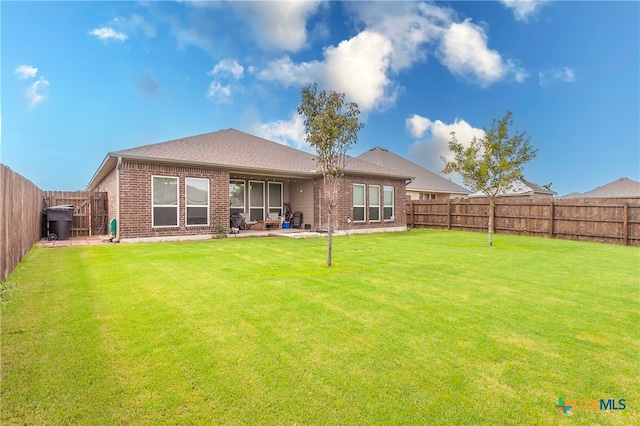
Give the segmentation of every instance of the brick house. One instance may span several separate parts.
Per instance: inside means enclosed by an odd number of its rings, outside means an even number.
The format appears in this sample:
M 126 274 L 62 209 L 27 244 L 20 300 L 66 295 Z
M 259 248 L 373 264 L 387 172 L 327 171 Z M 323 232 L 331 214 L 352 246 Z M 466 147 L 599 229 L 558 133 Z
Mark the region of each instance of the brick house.
M 314 230 L 326 230 L 326 206 L 322 205 L 322 176 L 315 171 L 315 163 L 311 154 L 232 129 L 231 129 L 108 153 L 88 185 L 86 190 L 107 191 L 109 202 L 109 219 L 117 219 L 117 239 L 125 241 L 186 239 L 209 238 L 219 230 L 229 231 L 231 213 L 247 213 L 252 220 L 264 220 L 270 212 L 283 216 L 286 204 L 295 212 L 302 212 L 303 227 Z M 406 226 L 405 184 L 412 177 L 356 158 L 349 158 L 337 206 L 334 210 L 334 229 L 359 231 L 378 230 L 404 230 Z
M 468 198 L 471 191 L 425 168 L 383 148 L 376 147 L 358 156 L 359 159 L 394 170 L 411 174 L 415 178 L 406 186 L 406 192 L 407 200 L 421 200 L 438 199 L 461 198 Z

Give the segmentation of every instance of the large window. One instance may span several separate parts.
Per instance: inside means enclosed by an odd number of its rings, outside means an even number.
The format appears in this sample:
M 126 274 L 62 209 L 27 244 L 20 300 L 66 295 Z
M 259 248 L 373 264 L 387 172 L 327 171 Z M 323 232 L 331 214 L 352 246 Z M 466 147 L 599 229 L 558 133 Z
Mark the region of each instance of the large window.
M 178 177 L 152 176 L 152 227 L 169 227 L 178 225 Z
M 230 182 L 229 187 L 230 209 L 230 214 L 241 213 L 245 213 L 245 182 L 236 180 Z
M 282 209 L 283 205 L 282 194 L 282 183 L 278 182 L 268 182 L 268 209 L 269 213 L 276 213 L 280 216 L 282 216 Z
M 209 225 L 209 179 L 191 178 L 186 178 L 185 182 L 186 190 L 186 225 Z
M 365 185 L 359 184 L 353 184 L 353 220 L 356 222 L 360 222 L 365 221 Z
M 394 187 L 386 186 L 384 188 L 384 220 L 394 220 Z
M 369 221 L 380 221 L 380 185 L 369 185 Z
M 250 209 L 249 211 L 251 220 L 264 220 L 264 208 L 265 204 L 264 195 L 264 182 L 256 181 L 249 181 L 249 205 Z

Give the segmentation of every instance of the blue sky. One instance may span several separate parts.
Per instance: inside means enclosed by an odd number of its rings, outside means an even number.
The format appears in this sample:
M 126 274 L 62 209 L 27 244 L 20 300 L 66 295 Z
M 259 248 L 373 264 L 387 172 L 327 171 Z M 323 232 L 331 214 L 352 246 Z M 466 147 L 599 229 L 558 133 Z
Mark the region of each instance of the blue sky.
M 624 176 L 640 181 L 640 2 L 507 1 L 484 2 L 222 2 L 194 1 L 166 2 L 1 2 L 1 161 L 45 190 L 83 190 L 108 152 L 232 127 L 305 150 L 302 122 L 296 114 L 301 88 L 315 81 L 323 88 L 342 92 L 359 105 L 365 126 L 350 154 L 356 156 L 379 145 L 439 173 L 443 166 L 439 156 L 446 155 L 451 130 L 463 141 L 482 134 L 482 128 L 512 109 L 515 131 L 526 131 L 539 153 L 523 170 L 526 178 L 540 184 L 551 182 L 559 195 L 589 190 Z

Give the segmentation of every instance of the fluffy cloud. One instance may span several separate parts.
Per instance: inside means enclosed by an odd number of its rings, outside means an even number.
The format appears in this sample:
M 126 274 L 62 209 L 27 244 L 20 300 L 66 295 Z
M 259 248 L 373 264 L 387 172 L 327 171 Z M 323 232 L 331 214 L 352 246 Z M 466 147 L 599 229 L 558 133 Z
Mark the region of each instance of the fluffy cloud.
M 391 80 L 387 75 L 390 64 L 391 44 L 389 40 L 377 33 L 365 30 L 349 40 L 342 41 L 338 46 L 331 46 L 324 49 L 324 61 L 313 61 L 296 64 L 287 56 L 271 62 L 264 70 L 259 73 L 258 77 L 264 80 L 277 80 L 285 84 L 304 85 L 314 81 L 320 85 L 346 94 L 350 101 L 356 102 L 363 111 L 371 110 L 393 101 L 395 97 Z
M 298 114 L 294 112 L 289 120 L 281 120 L 265 123 L 259 123 L 255 124 L 252 130 L 255 134 L 266 139 L 271 140 L 286 145 L 292 146 L 296 148 L 309 151 L 309 147 L 305 141 L 306 134 L 304 126 L 304 119 Z
M 417 139 L 409 148 L 409 154 L 410 158 L 416 158 L 415 162 L 420 164 L 430 170 L 439 171 L 445 168 L 440 156 L 448 160 L 453 160 L 448 148 L 448 143 L 451 138 L 451 132 L 455 132 L 457 139 L 464 144 L 470 142 L 474 137 L 479 138 L 484 137 L 484 130 L 472 127 L 467 121 L 457 119 L 452 123 L 448 124 L 438 120 L 433 121 L 428 118 L 414 114 L 405 121 L 406 127 L 413 137 Z
M 575 73 L 573 69 L 566 67 L 561 68 L 557 68 L 543 71 L 539 72 L 539 81 L 540 85 L 544 87 L 549 85 L 555 82 L 561 82 L 570 83 L 574 82 L 576 78 Z
M 28 87 L 25 93 L 25 96 L 29 104 L 29 107 L 32 108 L 46 100 L 46 97 L 41 92 L 47 88 L 50 83 L 44 77 L 40 77 L 40 78 Z
M 19 78 L 24 79 L 31 78 L 35 77 L 38 71 L 38 68 L 36 68 L 30 65 L 20 65 L 15 69 L 14 74 L 16 74 Z
M 508 8 L 511 9 L 516 19 L 517 20 L 526 22 L 528 18 L 535 15 L 544 5 L 547 0 L 500 0 L 501 3 Z
M 95 28 L 88 33 L 95 36 L 100 40 L 107 41 L 111 40 L 124 41 L 128 38 L 126 34 L 117 31 L 112 28 L 106 27 L 101 27 L 99 28 Z
M 230 75 L 237 80 L 243 77 L 244 68 L 234 59 L 223 59 L 215 65 L 213 69 L 207 74 L 212 75 L 216 75 L 221 74 L 226 75 Z
M 249 19 L 250 24 L 257 34 L 256 40 L 263 48 L 271 50 L 281 50 L 295 52 L 303 48 L 307 42 L 307 19 L 316 12 L 322 2 L 317 0 L 299 0 L 295 1 L 267 2 L 231 2 L 237 11 Z
M 460 23 L 452 23 L 443 36 L 438 52 L 442 63 L 454 74 L 477 83 L 482 87 L 486 87 L 503 79 L 510 74 L 514 74 L 515 80 L 521 82 L 526 76 L 526 72 L 518 67 L 511 61 L 504 61 L 497 51 L 489 49 L 487 43 L 487 35 L 482 28 L 472 23 L 469 18 Z

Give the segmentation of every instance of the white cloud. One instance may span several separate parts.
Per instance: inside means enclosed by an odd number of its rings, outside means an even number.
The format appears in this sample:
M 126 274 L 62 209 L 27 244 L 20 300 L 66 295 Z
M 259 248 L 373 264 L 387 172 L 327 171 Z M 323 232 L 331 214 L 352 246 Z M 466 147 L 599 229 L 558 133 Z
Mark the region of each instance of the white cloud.
M 369 31 L 363 31 L 351 39 L 343 41 L 337 46 L 330 46 L 324 49 L 324 61 L 316 61 L 304 62 L 296 64 L 287 56 L 271 62 L 264 70 L 259 73 L 258 77 L 264 80 L 276 80 L 288 85 L 295 84 L 304 85 L 314 81 L 323 87 L 346 94 L 349 100 L 357 103 L 361 110 L 366 111 L 381 107 L 395 100 L 395 93 L 393 85 L 387 74 L 390 65 L 391 43 L 388 39 L 377 33 Z
M 346 7 L 352 11 L 368 30 L 373 31 L 386 37 L 391 43 L 393 48 L 390 59 L 391 70 L 397 72 L 409 68 L 417 62 L 426 60 L 428 51 L 424 47 L 432 42 L 437 41 L 452 18 L 452 10 L 445 8 L 425 3 L 403 2 L 350 2 Z
M 15 69 L 14 74 L 16 74 L 20 79 L 24 79 L 31 78 L 35 77 L 38 71 L 38 68 L 36 68 L 30 65 L 20 65 Z
M 535 15 L 544 5 L 548 0 L 500 0 L 501 3 L 508 8 L 511 9 L 516 19 L 517 20 L 526 22 L 528 18 Z
M 218 82 L 213 81 L 209 86 L 205 94 L 206 97 L 212 99 L 217 102 L 222 103 L 232 103 L 231 96 L 231 87 L 228 85 L 224 86 Z
M 441 171 L 444 167 L 441 156 L 448 160 L 453 160 L 448 147 L 448 143 L 451 138 L 451 132 L 455 132 L 457 140 L 467 146 L 474 137 L 479 138 L 484 137 L 484 130 L 473 127 L 465 121 L 457 119 L 452 123 L 448 124 L 440 120 L 433 121 L 428 118 L 414 114 L 406 120 L 406 126 L 410 133 L 417 139 L 409 148 L 409 155 L 416 162 L 433 171 Z
M 285 145 L 292 146 L 298 149 L 309 151 L 309 147 L 305 140 L 306 135 L 303 118 L 298 113 L 293 113 L 289 120 L 280 120 L 264 123 L 258 123 L 253 126 L 253 133 L 259 136 Z
M 557 82 L 573 83 L 576 80 L 575 73 L 573 69 L 566 67 L 562 68 L 557 68 L 543 71 L 539 72 L 539 82 L 542 87 L 547 86 L 552 83 Z
M 503 79 L 508 75 L 513 73 L 516 81 L 523 81 L 526 73 L 523 69 L 519 68 L 511 61 L 504 61 L 497 51 L 489 49 L 487 44 L 488 38 L 484 30 L 480 27 L 472 23 L 469 18 L 460 23 L 452 23 L 444 35 L 438 50 L 441 61 L 454 74 L 477 83 L 482 87 L 486 87 Z
M 305 47 L 307 40 L 307 19 L 316 12 L 322 2 L 317 0 L 299 0 L 295 1 L 287 1 L 273 2 L 269 1 L 259 2 L 231 2 L 236 10 L 249 19 L 250 23 L 256 33 L 256 40 L 263 48 L 268 49 L 296 52 Z
M 406 120 L 405 123 L 407 128 L 411 134 L 414 138 L 418 138 L 422 137 L 427 130 L 431 126 L 431 121 L 427 118 L 421 116 L 414 114 Z
M 46 97 L 40 92 L 45 89 L 49 86 L 49 82 L 44 77 L 40 77 L 40 78 L 28 87 L 25 93 L 25 97 L 29 103 L 29 107 L 32 108 L 46 100 Z
M 243 77 L 244 68 L 234 59 L 223 59 L 215 65 L 213 69 L 207 74 L 211 75 L 224 74 L 228 74 L 237 80 Z
M 126 34 L 117 31 L 112 28 L 106 27 L 99 27 L 101 28 L 96 28 L 90 31 L 90 34 L 95 36 L 99 39 L 104 41 L 113 40 L 124 41 L 128 38 Z

